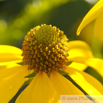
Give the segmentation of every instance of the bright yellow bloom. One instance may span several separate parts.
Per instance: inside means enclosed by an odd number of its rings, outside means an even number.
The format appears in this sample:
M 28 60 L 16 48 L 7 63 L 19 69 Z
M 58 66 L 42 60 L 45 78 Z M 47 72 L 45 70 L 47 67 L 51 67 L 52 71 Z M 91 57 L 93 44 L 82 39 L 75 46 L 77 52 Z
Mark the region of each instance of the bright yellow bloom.
M 95 19 L 96 19 L 95 27 L 94 28 L 94 32 L 97 37 L 101 40 L 103 40 L 103 27 L 102 29 L 103 25 L 103 0 L 99 0 L 91 9 L 86 15 L 82 21 L 77 31 L 77 35 L 79 35 L 82 29 L 88 24 Z
M 82 88 L 89 94 L 92 95 L 102 95 L 103 93 L 103 87 L 101 83 L 94 78 L 88 74 L 81 71 L 87 67 L 86 63 L 90 58 L 94 58 L 89 47 L 87 44 L 81 41 L 72 41 L 68 43 L 68 40 L 64 34 L 62 30 L 61 32 L 58 28 L 47 25 L 42 25 L 34 28 L 30 30 L 27 34 L 24 40 L 22 50 L 18 48 L 11 46 L 4 45 L 0 45 L 0 97 L 0 103 L 7 103 L 16 93 L 21 87 L 26 80 L 31 79 L 26 76 L 32 72 L 37 73 L 28 86 L 22 92 L 18 97 L 15 103 L 60 103 L 60 95 L 83 95 L 83 93 L 70 81 L 60 74 L 59 75 L 58 71 L 63 71 L 67 72 L 70 77 Z M 66 63 L 70 61 L 74 61 L 68 67 Z M 20 65 L 15 63 L 21 63 L 19 62 L 23 61 L 25 65 Z M 68 51 L 68 44 L 70 47 L 70 51 Z M 68 55 L 69 52 L 69 57 Z

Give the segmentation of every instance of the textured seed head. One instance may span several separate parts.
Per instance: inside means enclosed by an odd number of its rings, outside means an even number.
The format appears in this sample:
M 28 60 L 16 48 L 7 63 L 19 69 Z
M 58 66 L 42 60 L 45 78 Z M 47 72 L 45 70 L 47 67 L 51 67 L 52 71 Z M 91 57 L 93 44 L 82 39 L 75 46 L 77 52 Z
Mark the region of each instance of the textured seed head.
M 28 69 L 33 69 L 35 73 L 36 72 L 43 71 L 49 74 L 53 71 L 53 70 L 58 71 L 61 69 L 62 69 L 67 65 L 68 59 L 67 60 L 69 48 L 68 47 L 68 40 L 66 36 L 65 34 L 64 36 L 64 32 L 59 30 L 59 29 L 54 26 L 52 27 L 51 25 L 47 25 L 43 24 L 45 25 L 37 26 L 29 31 L 25 37 L 25 38 L 22 45 L 23 46 L 22 48 L 23 54 L 22 52 L 23 60 L 24 64 L 27 65 L 28 65 Z
M 57 35 L 57 31 L 56 33 L 55 28 L 51 27 L 51 25 L 42 25 L 35 33 L 35 39 L 36 39 L 38 44 L 41 43 L 47 45 L 52 44 L 52 43 L 57 41 L 58 36 Z

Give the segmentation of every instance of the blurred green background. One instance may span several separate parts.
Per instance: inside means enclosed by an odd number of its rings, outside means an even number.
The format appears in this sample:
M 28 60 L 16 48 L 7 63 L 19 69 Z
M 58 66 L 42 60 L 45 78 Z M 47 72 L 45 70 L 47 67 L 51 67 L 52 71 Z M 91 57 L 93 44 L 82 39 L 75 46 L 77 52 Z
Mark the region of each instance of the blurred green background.
M 95 42 L 96 40 L 94 36 L 93 38 L 93 26 L 94 22 L 91 23 L 82 31 L 80 36 L 78 36 L 76 35 L 76 31 L 81 21 L 86 14 L 90 9 L 98 0 L 0 0 L 0 44 L 10 45 L 22 48 L 22 43 L 27 32 L 32 28 L 38 25 L 45 24 L 50 24 L 59 28 L 64 31 L 64 32 L 67 36 L 69 40 L 69 41 L 74 40 L 82 40 L 87 42 L 91 47 L 93 51 L 94 56 L 102 58 L 102 53 L 103 49 L 101 49 L 103 46 L 100 46 L 98 43 L 102 44 L 101 43 L 100 41 Z M 103 82 L 102 77 L 91 68 L 90 70 L 89 66 L 85 71 L 89 73 L 99 80 L 102 84 Z M 96 48 L 97 46 L 98 48 L 98 49 Z
M 24 37 L 29 30 L 34 27 L 38 25 L 44 24 L 50 24 L 59 28 L 64 31 L 67 36 L 70 39 L 68 40 L 82 39 L 83 41 L 83 38 L 77 37 L 76 34 L 76 30 L 81 21 L 84 16 L 89 10 L 93 5 L 93 3 L 88 2 L 85 0 L 6 0 L 4 1 L 0 1 L 0 44 L 4 44 L 17 46 L 17 47 L 21 48 Z M 96 1 L 94 0 L 89 0 L 92 1 Z

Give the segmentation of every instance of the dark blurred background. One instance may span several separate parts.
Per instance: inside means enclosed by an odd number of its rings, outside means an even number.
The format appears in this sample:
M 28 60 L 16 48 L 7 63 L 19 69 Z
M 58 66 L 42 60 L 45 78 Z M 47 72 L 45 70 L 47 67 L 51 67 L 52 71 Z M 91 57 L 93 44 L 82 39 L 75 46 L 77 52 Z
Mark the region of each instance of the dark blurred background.
M 87 41 L 91 38 L 87 38 L 87 40 L 85 40 L 86 39 L 82 36 L 77 37 L 76 34 L 77 27 L 78 27 L 82 19 L 89 10 L 96 2 L 96 0 L 2 0 L 0 2 L 0 44 L 4 44 L 11 45 L 21 48 L 22 48 L 22 44 L 24 37 L 29 30 L 34 27 L 38 25 L 44 24 L 50 24 L 59 28 L 64 31 L 64 32 L 70 40 L 74 40 L 79 39 L 86 41 L 90 44 L 90 41 Z

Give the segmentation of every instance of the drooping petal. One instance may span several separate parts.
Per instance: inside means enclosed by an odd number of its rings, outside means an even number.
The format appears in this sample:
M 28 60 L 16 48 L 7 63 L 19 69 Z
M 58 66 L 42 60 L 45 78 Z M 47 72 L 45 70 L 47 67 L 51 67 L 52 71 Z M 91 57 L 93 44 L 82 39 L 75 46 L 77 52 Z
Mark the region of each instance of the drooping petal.
M 94 69 L 103 77 L 103 60 L 98 58 L 91 58 L 85 62 L 87 63 L 86 64 Z
M 70 49 L 69 53 L 68 51 L 69 55 L 68 57 L 69 61 L 80 62 L 88 59 L 89 58 L 93 57 L 92 52 L 88 44 L 82 41 L 76 40 L 75 41 L 71 41 L 67 44 L 71 47 L 69 47 Z
M 98 17 L 97 18 L 95 25 L 94 32 L 97 37 L 99 40 L 103 40 L 103 27 L 102 29 L 103 25 L 103 9 L 102 11 Z
M 93 8 L 92 6 L 92 8 L 86 15 L 83 19 L 77 30 L 77 35 L 79 35 L 82 29 L 88 24 L 96 18 L 97 18 L 97 17 L 103 9 L 103 0 L 99 0 L 94 6 Z
M 11 67 L 7 66 L 4 66 L 4 69 L 0 70 L 0 103 L 8 103 L 17 92 L 25 81 L 27 79 L 23 77 L 27 76 L 25 75 L 29 75 L 28 74 L 27 66 L 21 66 L 16 64 Z
M 69 73 L 68 75 L 82 88 L 83 88 L 84 91 L 90 95 L 103 95 L 103 85 L 96 79 L 90 75 L 84 72 L 76 70 L 76 69 L 71 68 L 67 68 L 65 71 Z
M 23 91 L 22 92 L 19 96 L 16 101 L 16 103 L 60 103 L 57 93 L 54 88 L 50 80 L 46 74 L 47 73 L 41 72 L 43 73 L 38 73 L 34 78 L 27 88 Z
M 86 67 L 89 66 L 93 68 L 102 76 L 103 76 L 103 68 L 102 63 L 103 65 L 103 60 L 98 58 L 94 58 L 91 50 L 88 44 L 82 41 L 77 40 L 75 41 L 71 41 L 67 44 L 71 47 L 69 47 L 70 49 L 69 53 L 68 51 L 69 56 L 68 57 L 69 61 L 74 61 L 67 67 L 71 67 L 74 68 L 78 70 L 82 70 L 81 71 L 85 70 Z
M 61 75 L 57 72 L 56 73 L 55 71 L 51 73 L 50 78 L 54 86 L 57 91 L 57 93 L 60 95 L 58 96 L 63 95 L 83 95 L 83 93 L 74 85 L 67 79 Z
M 22 52 L 21 49 L 20 49 L 16 47 L 4 45 L 0 45 L 0 65 L 5 64 L 11 62 L 21 62 L 22 60 L 22 55 L 21 57 Z
M 78 70 L 82 71 L 86 69 L 87 67 L 87 65 L 75 62 L 73 62 L 69 65 L 68 66 L 68 67 L 77 69 Z

